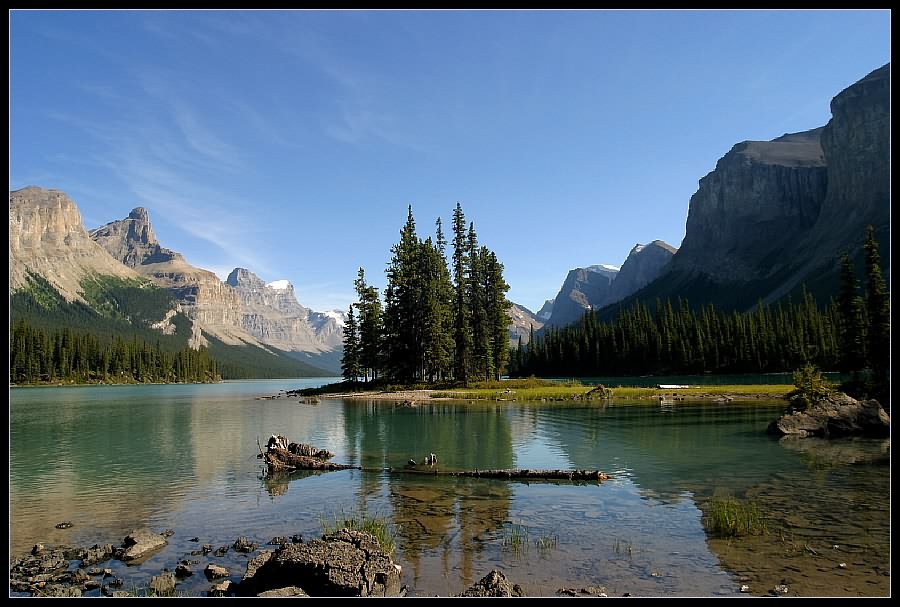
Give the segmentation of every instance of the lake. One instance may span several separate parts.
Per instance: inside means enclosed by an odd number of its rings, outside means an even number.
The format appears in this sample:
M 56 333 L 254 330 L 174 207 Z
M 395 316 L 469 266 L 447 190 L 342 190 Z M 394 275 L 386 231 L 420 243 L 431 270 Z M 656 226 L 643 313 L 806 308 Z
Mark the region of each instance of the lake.
M 216 384 L 20 388 L 10 389 L 10 549 L 14 556 L 28 551 L 33 544 L 118 544 L 135 527 L 175 531 L 167 546 L 136 567 L 110 562 L 127 589 L 145 587 L 151 577 L 187 558 L 226 566 L 236 582 L 245 571 L 248 556 L 230 551 L 223 557 L 189 555 L 203 544 L 228 547 L 242 534 L 262 545 L 275 536 L 319 537 L 323 519 L 363 512 L 388 519 L 397 531 L 395 555 L 411 597 L 458 594 L 496 567 L 531 596 L 555 596 L 558 589 L 605 586 L 609 596 L 738 596 L 742 583 L 759 595 L 784 582 L 794 596 L 890 595 L 890 456 L 888 440 L 777 440 L 765 434 L 766 425 L 784 409 L 785 402 L 571 403 L 461 403 L 438 401 L 408 408 L 388 401 L 323 400 L 317 405 L 301 404 L 296 398 L 258 399 L 285 390 L 316 386 L 332 379 L 239 381 Z M 461 479 L 351 470 L 267 478 L 256 454 L 272 433 L 335 452 L 332 461 L 379 469 L 401 466 L 430 452 L 438 453 L 440 469 L 501 468 L 568 468 L 604 470 L 612 479 L 599 484 Z M 729 540 L 708 539 L 701 520 L 710 496 L 724 492 L 754 501 L 768 517 L 767 535 Z M 201 595 L 212 585 L 200 573 L 178 584 L 179 593 Z M 60 521 L 72 521 L 70 529 L 55 529 Z

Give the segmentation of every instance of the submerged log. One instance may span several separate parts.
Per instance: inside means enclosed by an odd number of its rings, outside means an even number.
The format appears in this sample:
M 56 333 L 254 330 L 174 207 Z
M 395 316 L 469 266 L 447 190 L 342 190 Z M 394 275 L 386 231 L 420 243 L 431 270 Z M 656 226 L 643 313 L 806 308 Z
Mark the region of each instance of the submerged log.
M 364 468 L 357 466 L 334 463 L 327 461 L 335 455 L 327 450 L 300 443 L 289 443 L 286 449 L 281 446 L 289 441 L 284 437 L 274 435 L 270 438 L 266 452 L 260 451 L 259 457 L 266 462 L 269 474 L 295 470 L 313 470 L 326 471 L 355 469 L 372 472 L 386 472 L 392 474 L 423 474 L 441 476 L 472 477 L 498 479 L 566 480 L 600 482 L 609 479 L 608 475 L 601 471 L 595 470 L 530 469 L 499 469 L 448 471 L 439 470 L 436 466 L 438 459 L 436 454 L 430 453 L 425 456 L 425 465 L 418 465 L 412 458 L 404 468 Z
M 591 481 L 601 481 L 608 480 L 609 476 L 600 470 L 564 470 L 558 469 L 554 470 L 534 469 L 498 469 L 480 470 L 448 472 L 451 476 L 505 479 L 537 479 Z

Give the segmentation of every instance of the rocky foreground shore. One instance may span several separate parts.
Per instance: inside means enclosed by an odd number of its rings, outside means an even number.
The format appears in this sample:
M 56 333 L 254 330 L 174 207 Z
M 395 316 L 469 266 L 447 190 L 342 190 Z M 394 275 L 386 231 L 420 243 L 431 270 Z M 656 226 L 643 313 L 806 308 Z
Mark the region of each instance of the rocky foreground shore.
M 245 596 L 268 597 L 404 597 L 408 589 L 401 584 L 401 568 L 380 546 L 374 536 L 360 531 L 344 529 L 308 542 L 297 536 L 293 538 L 272 538 L 277 548 L 261 550 L 250 559 L 239 582 L 228 578 L 236 577 L 224 567 L 210 563 L 201 571 L 211 585 L 200 595 L 210 597 Z M 10 592 L 19 594 L 43 597 L 109 596 L 114 597 L 151 596 L 179 596 L 178 587 L 181 581 L 198 573 L 194 568 L 202 561 L 187 559 L 180 561 L 173 571 L 166 569 L 151 578 L 148 587 L 128 588 L 109 565 L 113 559 L 129 563 L 141 562 L 165 545 L 170 534 L 141 529 L 131 532 L 118 547 L 108 544 L 81 548 L 61 546 L 51 548 L 37 543 L 29 554 L 13 560 L 10 569 Z M 499 570 L 492 570 L 478 582 L 454 597 L 500 597 L 525 596 L 521 586 L 511 583 Z M 241 536 L 231 547 L 238 552 L 257 553 L 258 545 Z M 592 587 L 578 591 L 560 588 L 559 594 L 605 595 L 605 589 Z M 192 555 L 215 553 L 209 544 Z

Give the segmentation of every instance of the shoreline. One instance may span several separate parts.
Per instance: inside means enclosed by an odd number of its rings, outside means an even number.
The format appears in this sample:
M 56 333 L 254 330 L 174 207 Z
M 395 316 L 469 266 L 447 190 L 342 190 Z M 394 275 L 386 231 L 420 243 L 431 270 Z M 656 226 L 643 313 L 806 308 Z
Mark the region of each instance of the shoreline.
M 512 391 L 508 393 L 491 391 L 495 394 L 476 394 L 474 390 L 457 390 L 419 389 L 419 390 L 341 392 L 327 392 L 315 395 L 322 399 L 338 399 L 392 401 L 415 404 L 432 401 L 487 402 L 554 402 L 572 400 L 585 400 L 583 395 L 528 396 L 527 390 Z M 613 402 L 650 401 L 666 402 L 691 401 L 699 400 L 717 402 L 773 400 L 783 400 L 793 386 L 786 386 L 784 391 L 747 392 L 741 391 L 729 391 L 713 392 L 715 385 L 678 390 L 664 390 L 649 388 L 620 388 L 619 391 L 652 391 L 652 394 L 616 394 L 617 389 L 613 389 L 613 395 L 609 398 L 591 398 L 586 400 Z M 291 392 L 273 398 L 295 397 L 302 395 Z

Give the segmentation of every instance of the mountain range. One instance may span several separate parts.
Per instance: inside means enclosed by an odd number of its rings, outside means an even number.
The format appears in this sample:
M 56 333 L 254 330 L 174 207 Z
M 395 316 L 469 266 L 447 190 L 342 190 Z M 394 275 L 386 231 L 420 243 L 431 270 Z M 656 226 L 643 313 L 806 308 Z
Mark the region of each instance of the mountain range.
M 652 303 L 656 297 L 685 298 L 693 305 L 712 303 L 724 309 L 748 310 L 760 302 L 771 303 L 790 296 L 796 299 L 805 287 L 822 305 L 838 293 L 841 255 L 849 253 L 859 276 L 863 276 L 863 242 L 866 225 L 874 226 L 887 280 L 890 273 L 890 66 L 889 62 L 837 94 L 830 103 L 832 117 L 824 127 L 781 136 L 770 141 L 745 141 L 734 145 L 699 183 L 698 191 L 690 198 L 685 236 L 678 251 L 657 278 L 619 302 L 625 307 L 638 300 Z M 615 316 L 618 306 L 610 306 L 598 313 L 605 320 Z
M 678 249 L 660 240 L 634 246 L 621 266 L 598 264 L 571 269 L 556 294 L 536 314 L 517 304 L 510 305 L 510 342 L 527 341 L 532 331 L 574 323 L 591 309 L 606 320 L 634 301 L 684 297 L 693 305 L 712 303 L 719 307 L 743 310 L 798 294 L 806 287 L 822 302 L 837 293 L 840 256 L 847 251 L 862 269 L 861 245 L 866 225 L 874 225 L 889 280 L 890 190 L 890 64 L 886 64 L 839 93 L 831 102 L 832 119 L 825 126 L 764 141 L 744 141 L 733 146 L 701 181 L 689 204 L 685 237 Z M 31 313 L 40 308 L 45 283 L 65 302 L 129 319 L 127 311 L 116 308 L 129 298 L 96 298 L 111 283 L 129 289 L 162 289 L 169 298 L 147 298 L 164 303 L 141 316 L 161 334 L 180 334 L 193 348 L 206 344 L 222 353 L 237 347 L 246 358 L 251 351 L 265 368 L 268 356 L 296 363 L 297 374 L 336 374 L 339 370 L 344 315 L 343 311 L 313 311 L 301 305 L 289 281 L 265 282 L 247 268 L 235 268 L 224 282 L 211 272 L 191 265 L 181 254 L 161 246 L 154 234 L 146 208 L 135 208 L 124 218 L 87 231 L 74 201 L 61 191 L 30 186 L 10 193 L 10 295 L 25 293 L 32 297 Z
M 690 198 L 685 237 L 678 249 L 658 240 L 634 247 L 618 273 L 613 265 L 594 265 L 570 270 L 555 298 L 546 302 L 537 316 L 548 327 L 571 325 L 588 309 L 596 310 L 603 321 L 613 319 L 620 309 L 640 300 L 652 304 L 656 298 L 685 298 L 693 306 L 711 303 L 723 309 L 748 310 L 760 301 L 771 303 L 790 296 L 797 298 L 806 287 L 823 305 L 838 292 L 840 255 L 849 252 L 860 276 L 863 268 L 862 243 L 866 225 L 873 225 L 880 244 L 885 276 L 890 274 L 890 64 L 884 65 L 836 95 L 831 103 L 832 117 L 827 125 L 806 131 L 785 134 L 770 141 L 744 141 L 734 145 L 700 181 L 698 191 Z
M 225 283 L 210 271 L 192 265 L 179 253 L 162 246 L 155 237 L 146 208 L 135 208 L 125 217 L 89 231 L 84 228 L 77 204 L 63 192 L 31 186 L 10 193 L 10 294 L 33 288 L 35 277 L 39 277 L 59 292 L 64 301 L 92 305 L 85 293 L 96 289 L 91 286 L 115 278 L 121 284 L 161 288 L 172 296 L 171 308 L 156 310 L 156 330 L 173 332 L 175 326 L 169 320 L 181 314 L 189 321 L 190 333 L 184 336 L 191 347 L 208 346 L 213 339 L 219 347 L 251 348 L 275 357 L 296 359 L 295 364 L 280 362 L 301 374 L 329 375 L 338 373 L 344 314 L 338 311 L 315 312 L 300 305 L 289 281 L 277 281 L 267 285 L 247 269 L 236 268 Z
M 546 302 L 541 310 L 541 315 L 546 315 L 545 326 L 563 326 L 579 320 L 587 310 L 598 310 L 622 300 L 655 279 L 671 260 L 677 249 L 661 240 L 655 240 L 645 245 L 637 244 L 631 250 L 621 267 L 608 264 L 598 264 L 570 270 L 555 298 Z

